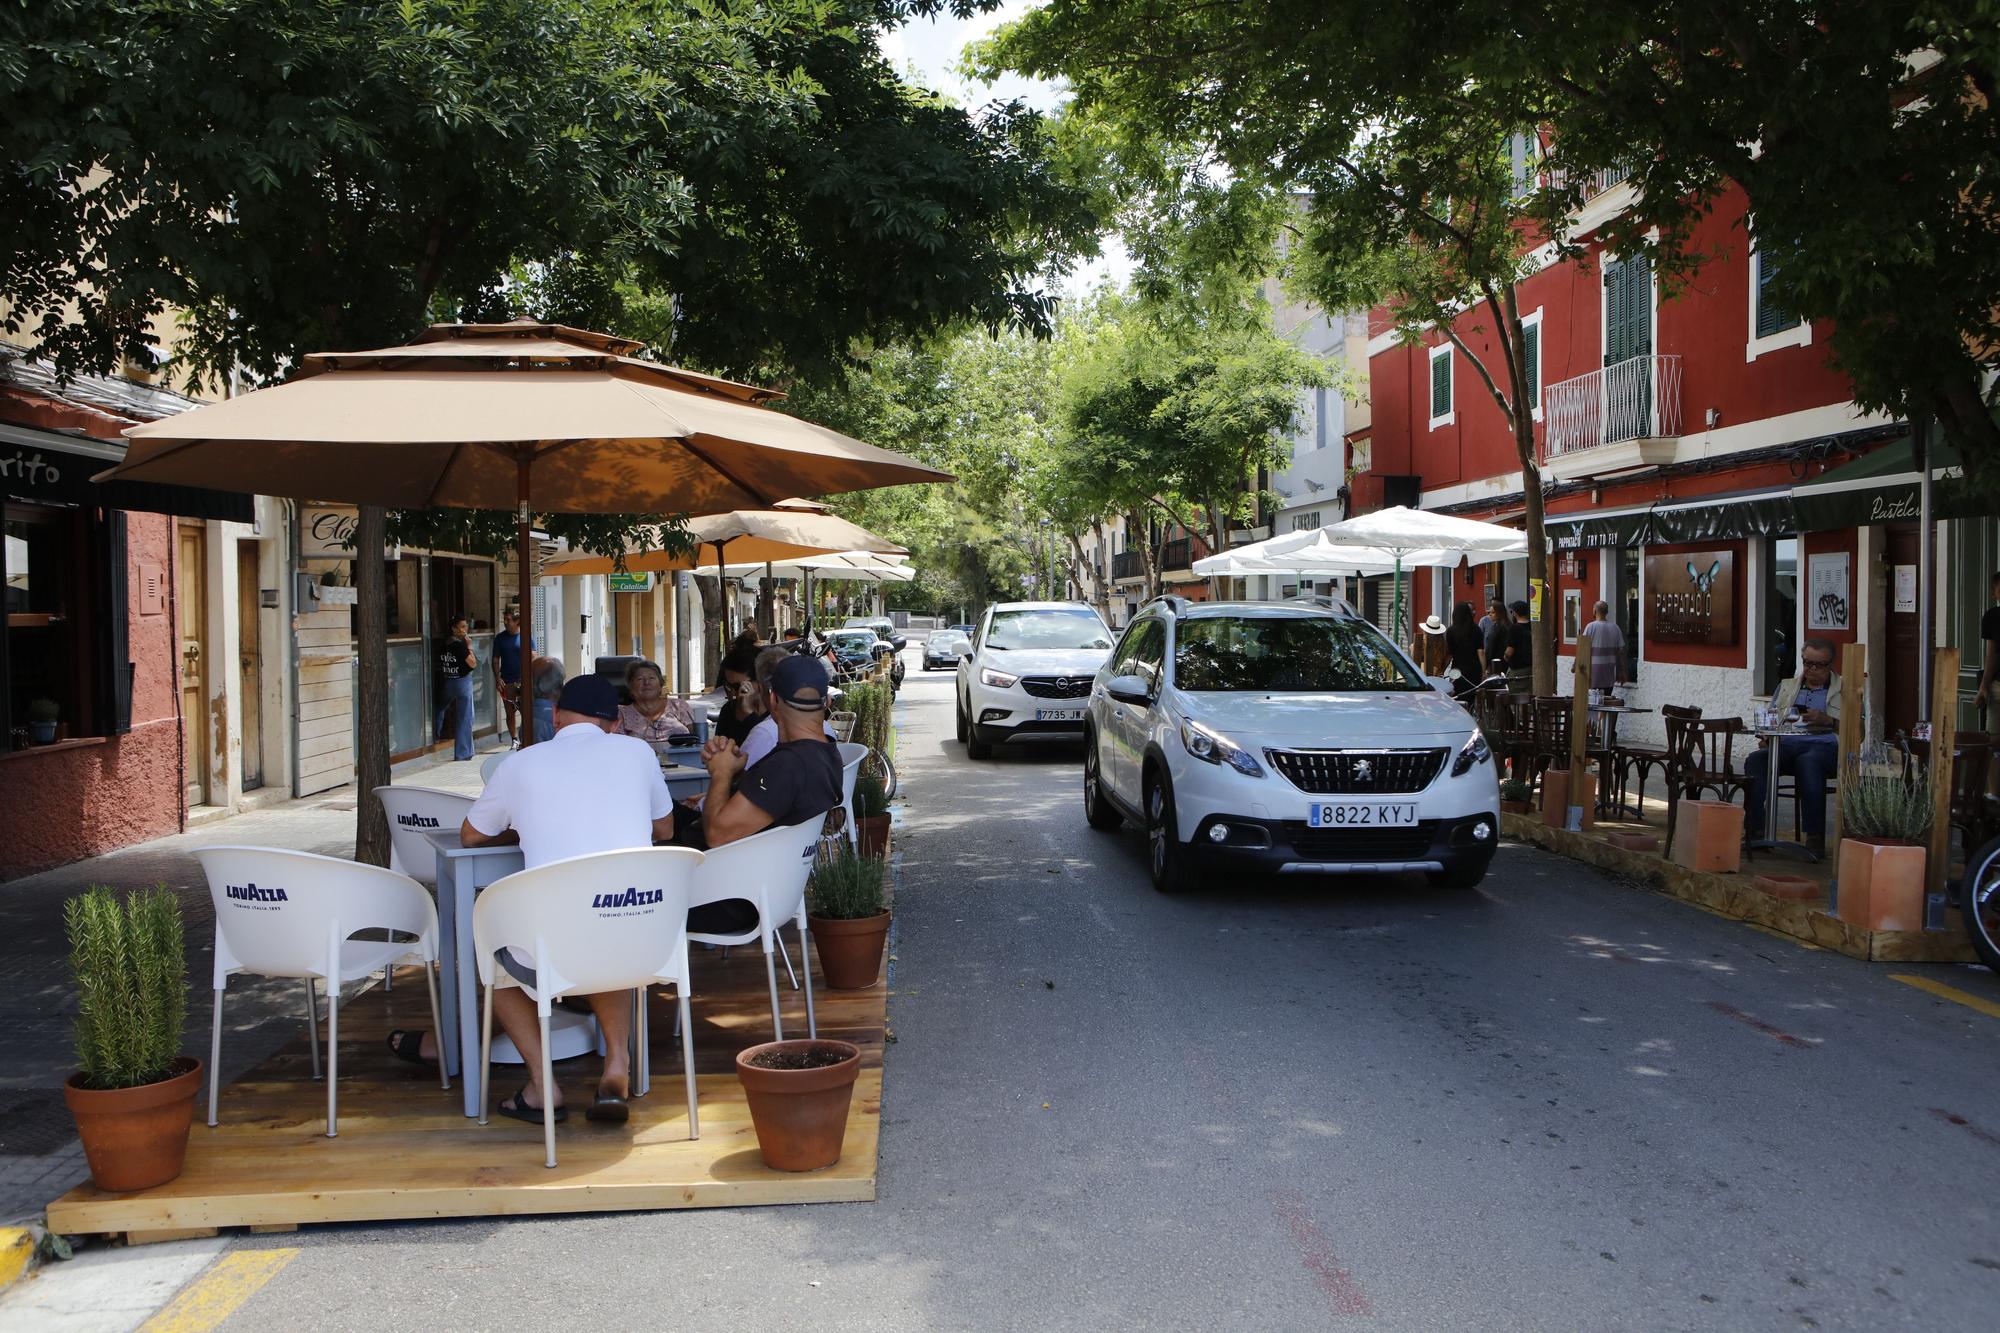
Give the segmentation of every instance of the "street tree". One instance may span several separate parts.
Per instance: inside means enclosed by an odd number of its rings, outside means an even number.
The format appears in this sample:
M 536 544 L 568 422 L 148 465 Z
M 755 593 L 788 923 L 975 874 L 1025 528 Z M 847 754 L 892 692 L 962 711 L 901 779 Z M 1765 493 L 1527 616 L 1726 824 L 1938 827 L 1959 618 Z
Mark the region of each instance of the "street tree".
M 0 5 L 0 326 L 67 371 L 105 370 L 153 344 L 152 327 L 171 312 L 180 325 L 178 377 L 213 383 L 234 372 L 278 377 L 305 352 L 401 342 L 433 316 L 492 310 L 526 264 L 568 276 L 534 314 L 573 318 L 640 308 L 674 337 L 660 354 L 727 372 L 790 378 L 834 373 L 854 339 L 920 334 L 961 318 L 1046 330 L 1051 312 L 1038 275 L 1092 231 L 1084 198 L 1054 175 L 1037 119 L 1015 106 L 972 116 L 902 82 L 882 57 L 878 38 L 903 7 L 864 0 L 778 0 L 752 7 L 682 0 L 405 0 L 399 5 L 333 5 L 306 0 L 49 0 Z M 358 560 L 361 720 L 357 779 L 363 791 L 388 780 L 382 562 Z M 375 802 L 361 803 L 356 854 L 383 860 L 387 833 Z M 381 550 L 388 516 L 369 505 L 357 529 L 357 551 Z

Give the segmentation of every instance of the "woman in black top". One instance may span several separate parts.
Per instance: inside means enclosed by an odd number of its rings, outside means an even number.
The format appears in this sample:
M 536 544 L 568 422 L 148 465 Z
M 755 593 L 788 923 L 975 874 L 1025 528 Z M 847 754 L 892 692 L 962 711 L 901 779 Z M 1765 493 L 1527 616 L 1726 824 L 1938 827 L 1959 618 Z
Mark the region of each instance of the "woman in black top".
M 1483 675 L 1481 660 L 1483 641 L 1469 602 L 1460 601 L 1454 608 L 1451 622 L 1444 637 L 1450 666 L 1457 671 L 1458 679 L 1454 686 L 1454 693 L 1461 696 L 1476 688 Z
M 754 631 L 746 630 L 733 643 L 721 663 L 720 682 L 727 701 L 712 723 L 714 734 L 728 738 L 740 746 L 764 716 L 762 693 L 755 684 L 755 660 L 760 648 Z

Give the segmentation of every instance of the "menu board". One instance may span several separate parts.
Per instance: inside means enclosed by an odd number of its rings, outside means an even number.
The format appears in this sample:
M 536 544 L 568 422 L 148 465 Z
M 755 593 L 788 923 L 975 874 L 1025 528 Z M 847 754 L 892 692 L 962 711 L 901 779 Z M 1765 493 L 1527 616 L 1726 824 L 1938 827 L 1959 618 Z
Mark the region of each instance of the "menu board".
M 1806 594 L 1806 625 L 1809 630 L 1847 631 L 1850 627 L 1850 554 L 1846 552 L 1811 553 L 1807 558 L 1808 574 Z

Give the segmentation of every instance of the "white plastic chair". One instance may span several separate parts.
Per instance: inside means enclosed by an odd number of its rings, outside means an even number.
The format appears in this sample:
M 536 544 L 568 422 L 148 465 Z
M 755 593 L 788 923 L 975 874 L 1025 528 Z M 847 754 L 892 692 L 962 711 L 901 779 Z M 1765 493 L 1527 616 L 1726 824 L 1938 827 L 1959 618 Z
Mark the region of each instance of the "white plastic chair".
M 673 983 L 678 991 L 690 1140 L 699 1138 L 692 1042 L 687 1022 L 689 997 L 686 919 L 693 877 L 705 856 L 689 848 L 660 847 L 612 851 L 567 859 L 509 875 L 480 892 L 472 920 L 479 979 L 486 988 L 483 1020 L 480 1125 L 488 1122 L 494 994 L 499 987 L 520 986 L 535 1000 L 541 1033 L 543 1089 L 550 1094 L 555 1087 L 549 1037 L 552 1002 L 565 996 L 628 990 L 637 992 L 640 1021 L 635 1024 L 641 1070 L 635 1074 L 633 1092 L 642 1096 L 648 1085 L 644 993 L 654 983 Z M 529 988 L 496 962 L 495 953 L 506 946 L 532 957 L 538 985 Z M 543 1115 L 547 1167 L 556 1167 L 553 1095 L 545 1095 Z
M 475 801 L 469 793 L 411 785 L 385 785 L 374 789 L 375 796 L 381 800 L 388 818 L 391 841 L 390 868 L 435 889 L 437 852 L 425 835 L 433 831 L 457 832 Z
M 869 747 L 858 743 L 843 742 L 838 745 L 842 770 L 842 789 L 841 808 L 843 815 L 840 833 L 844 835 L 851 850 L 858 850 L 854 800 L 859 768 L 869 752 Z
M 495 771 L 512 755 L 513 751 L 503 750 L 490 756 L 481 763 L 480 774 L 482 784 L 490 782 Z M 538 731 L 538 739 L 546 740 L 547 736 L 540 736 Z
M 410 877 L 382 868 L 299 851 L 245 846 L 211 846 L 194 851 L 210 886 L 216 919 L 213 1016 L 209 1073 L 208 1125 L 216 1126 L 224 991 L 229 977 L 238 972 L 306 981 L 315 1078 L 319 1076 L 318 1021 L 313 978 L 324 979 L 329 997 L 326 1043 L 327 1137 L 337 1137 L 337 1041 L 340 986 L 409 960 L 420 965 L 428 982 L 434 1030 L 442 1035 L 434 961 L 437 957 L 437 917 L 431 896 Z M 390 931 L 387 940 L 354 940 L 357 931 Z M 440 1060 L 441 1085 L 449 1090 L 449 1075 Z
M 747 899 L 756 905 L 760 917 L 755 928 L 741 934 L 688 934 L 691 941 L 732 946 L 760 940 L 766 959 L 775 1040 L 783 1040 L 774 946 L 781 924 L 788 919 L 795 923 L 801 948 L 800 970 L 803 974 L 809 1036 L 817 1037 L 811 979 L 804 894 L 817 849 L 822 818 L 815 818 L 798 825 L 775 827 L 708 852 L 695 876 L 691 907 L 732 899 Z

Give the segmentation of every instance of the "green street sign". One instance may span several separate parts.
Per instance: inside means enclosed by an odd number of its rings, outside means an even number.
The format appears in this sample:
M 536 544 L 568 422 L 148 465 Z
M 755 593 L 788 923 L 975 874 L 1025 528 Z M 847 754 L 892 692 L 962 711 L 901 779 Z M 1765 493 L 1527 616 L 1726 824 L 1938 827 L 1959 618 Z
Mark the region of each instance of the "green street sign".
M 608 575 L 610 592 L 619 593 L 649 592 L 653 590 L 655 575 L 650 572 L 635 573 L 631 572 L 613 572 Z

